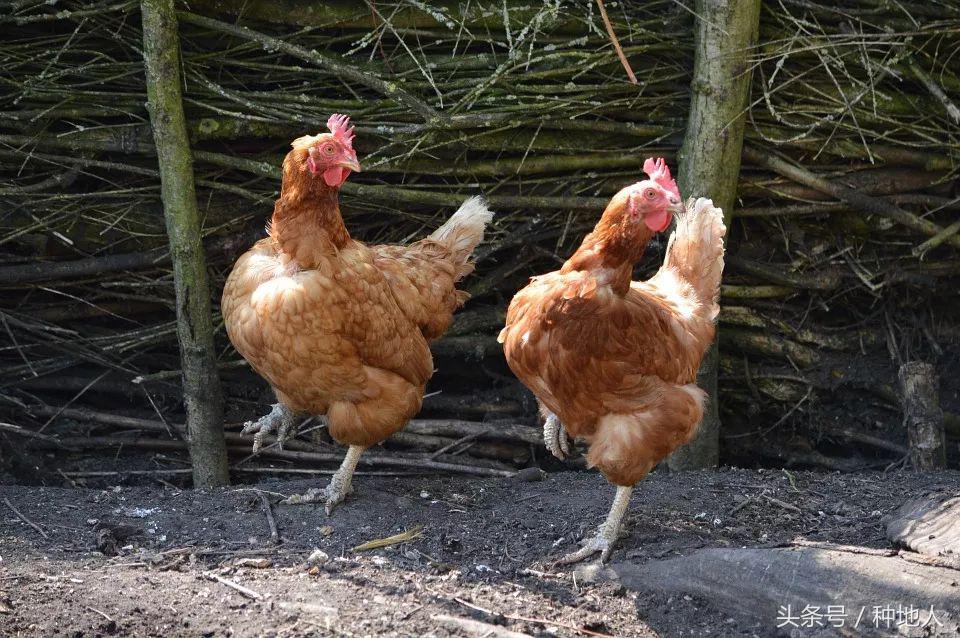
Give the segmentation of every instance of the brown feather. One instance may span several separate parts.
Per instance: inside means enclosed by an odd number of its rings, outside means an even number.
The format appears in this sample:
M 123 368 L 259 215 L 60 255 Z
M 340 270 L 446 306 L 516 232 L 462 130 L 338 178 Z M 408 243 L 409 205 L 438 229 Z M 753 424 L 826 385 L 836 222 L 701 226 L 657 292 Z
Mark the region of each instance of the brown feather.
M 716 295 L 722 263 L 722 213 L 716 209 L 699 209 L 699 217 L 681 226 L 684 236 L 672 238 L 666 266 L 647 282 L 630 282 L 631 265 L 640 258 L 652 233 L 627 215 L 625 190 L 614 197 L 594 231 L 585 238 L 580 248 L 560 270 L 536 277 L 512 299 L 500 338 L 509 366 L 546 408 L 557 415 L 570 435 L 585 438 L 592 446 L 587 458 L 616 484 L 632 485 L 674 449 L 691 438 L 701 418 L 704 394 L 693 384 L 705 350 L 713 339 Z M 708 282 L 696 279 L 700 269 L 710 275 Z M 720 217 L 719 227 L 701 220 Z
M 260 241 L 237 261 L 224 287 L 222 310 L 227 332 L 237 351 L 273 386 L 279 401 L 294 411 L 327 416 L 331 435 L 342 443 L 367 446 L 380 442 L 399 430 L 420 409 L 424 388 L 434 369 L 427 341 L 443 334 L 466 294 L 456 289 L 456 282 L 472 268 L 468 257 L 480 239 L 490 214 L 481 204 L 476 214 L 450 218 L 444 237 L 430 237 L 409 246 L 368 246 L 350 238 L 339 212 L 338 191 L 305 170 L 308 143 L 300 139 L 285 160 L 282 193 L 275 207 L 269 237 Z

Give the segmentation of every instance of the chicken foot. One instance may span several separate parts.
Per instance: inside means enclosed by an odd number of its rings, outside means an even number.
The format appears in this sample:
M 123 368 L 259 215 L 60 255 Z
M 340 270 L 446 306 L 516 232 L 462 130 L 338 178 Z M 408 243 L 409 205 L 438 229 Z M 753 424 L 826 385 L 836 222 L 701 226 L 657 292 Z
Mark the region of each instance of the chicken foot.
M 284 504 L 301 504 L 315 502 L 325 502 L 325 510 L 328 517 L 337 505 L 344 501 L 347 495 L 352 493 L 352 477 L 361 455 L 366 448 L 362 446 L 351 445 L 340 467 L 333 475 L 328 485 L 324 488 L 311 488 L 303 495 L 293 495 L 284 500 Z
M 252 448 L 252 454 L 257 455 L 262 447 L 264 437 L 276 430 L 277 442 L 278 446 L 282 451 L 284 442 L 296 435 L 298 414 L 278 402 L 272 406 L 271 412 L 256 421 L 246 421 L 240 433 L 247 434 L 254 432 L 254 440 Z
M 617 486 L 616 494 L 606 521 L 601 525 L 593 537 L 585 540 L 581 549 L 557 560 L 555 564 L 562 565 L 581 561 L 600 551 L 600 563 L 605 562 L 608 558 L 619 537 L 623 521 L 628 508 L 633 486 Z
M 546 448 L 557 458 L 561 460 L 565 459 L 570 453 L 570 445 L 569 438 L 564 427 L 557 416 L 551 412 L 548 412 L 544 425 L 544 440 Z

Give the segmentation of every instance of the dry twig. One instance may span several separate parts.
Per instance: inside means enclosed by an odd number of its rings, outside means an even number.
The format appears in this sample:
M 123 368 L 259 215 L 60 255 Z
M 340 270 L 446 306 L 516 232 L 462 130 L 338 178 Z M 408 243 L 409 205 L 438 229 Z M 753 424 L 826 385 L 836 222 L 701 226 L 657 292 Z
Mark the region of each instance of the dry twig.
M 204 578 L 218 582 L 236 591 L 245 597 L 254 600 L 259 600 L 263 599 L 263 595 L 251 589 L 224 577 L 210 572 L 203 573 Z
M 36 524 L 29 519 L 12 504 L 8 498 L 4 498 L 4 502 L 11 511 L 21 520 L 40 534 L 45 540 L 49 536 Z

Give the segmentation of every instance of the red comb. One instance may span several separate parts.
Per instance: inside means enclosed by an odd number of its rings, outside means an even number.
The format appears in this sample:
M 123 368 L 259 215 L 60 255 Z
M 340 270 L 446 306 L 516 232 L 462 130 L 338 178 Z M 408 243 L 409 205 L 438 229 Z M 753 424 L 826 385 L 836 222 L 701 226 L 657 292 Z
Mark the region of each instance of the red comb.
M 353 128 L 350 124 L 350 117 L 340 114 L 332 114 L 328 120 L 327 125 L 334 137 L 348 148 L 352 149 L 352 141 L 354 137 L 354 132 Z
M 671 176 L 668 166 L 663 158 L 657 158 L 656 160 L 649 158 L 644 161 L 643 170 L 648 175 L 650 179 L 656 182 L 663 188 L 680 199 L 680 194 L 676 183 Z

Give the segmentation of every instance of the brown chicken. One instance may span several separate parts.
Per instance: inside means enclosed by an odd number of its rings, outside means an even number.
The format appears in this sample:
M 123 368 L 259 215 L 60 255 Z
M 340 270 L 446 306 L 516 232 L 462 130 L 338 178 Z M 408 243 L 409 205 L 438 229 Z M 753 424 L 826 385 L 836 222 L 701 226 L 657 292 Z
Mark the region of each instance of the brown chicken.
M 561 459 L 569 450 L 568 436 L 583 438 L 589 445 L 587 461 L 618 487 L 607 521 L 582 549 L 564 557 L 560 563 L 580 561 L 599 551 L 605 561 L 617 540 L 634 485 L 677 447 L 691 440 L 702 417 L 705 393 L 695 385 L 697 371 L 705 351 L 714 338 L 725 231 L 722 212 L 705 198 L 689 202 L 685 212 L 676 186 L 663 160 L 647 159 L 643 168 L 650 178 L 622 189 L 612 198 L 596 227 L 561 269 L 535 278 L 512 299 L 500 338 L 510 368 L 537 397 L 545 420 L 544 435 L 548 449 Z M 668 229 L 674 212 L 679 213 L 676 230 L 670 238 L 663 267 L 646 282 L 631 282 L 632 271 L 654 233 Z
M 351 491 L 352 474 L 364 449 L 397 433 L 420 408 L 425 387 L 434 370 L 428 341 L 445 333 L 454 311 L 468 296 L 454 285 L 474 268 L 469 259 L 492 215 L 480 198 L 469 198 L 449 220 L 429 236 L 409 246 L 389 245 L 369 246 L 350 237 L 339 211 L 338 192 L 352 171 L 360 171 L 348 118 L 334 115 L 327 124 L 331 132 L 296 139 L 284 161 L 281 194 L 276 203 L 267 235 L 238 260 L 223 289 L 222 309 L 227 331 L 236 349 L 273 388 L 278 402 L 269 414 L 245 427 L 243 432 L 255 432 L 254 452 L 258 451 L 264 435 L 276 429 L 282 442 L 305 414 L 325 417 L 332 438 L 350 446 L 345 459 L 327 487 L 289 498 L 288 502 L 326 501 L 327 514 Z

